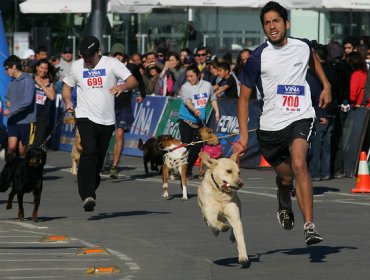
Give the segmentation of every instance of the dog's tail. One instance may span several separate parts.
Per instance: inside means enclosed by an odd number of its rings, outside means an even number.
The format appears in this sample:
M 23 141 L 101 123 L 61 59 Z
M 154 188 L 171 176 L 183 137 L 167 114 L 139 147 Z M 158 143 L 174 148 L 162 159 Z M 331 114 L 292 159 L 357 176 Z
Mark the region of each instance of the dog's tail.
M 143 152 L 144 148 L 144 143 L 142 139 L 140 138 L 138 142 L 138 149 L 142 150 Z

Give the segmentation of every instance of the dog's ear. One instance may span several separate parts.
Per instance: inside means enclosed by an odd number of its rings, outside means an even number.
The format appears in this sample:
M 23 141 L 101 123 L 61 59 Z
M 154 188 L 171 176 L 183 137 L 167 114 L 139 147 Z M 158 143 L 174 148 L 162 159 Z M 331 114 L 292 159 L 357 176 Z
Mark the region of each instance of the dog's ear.
M 210 158 L 209 154 L 204 152 L 201 152 L 200 151 L 199 156 L 202 161 L 208 168 L 212 169 L 213 167 L 217 165 L 217 160 Z
M 230 157 L 230 159 L 236 162 L 237 162 L 238 155 L 237 157 L 237 155 L 233 153 Z

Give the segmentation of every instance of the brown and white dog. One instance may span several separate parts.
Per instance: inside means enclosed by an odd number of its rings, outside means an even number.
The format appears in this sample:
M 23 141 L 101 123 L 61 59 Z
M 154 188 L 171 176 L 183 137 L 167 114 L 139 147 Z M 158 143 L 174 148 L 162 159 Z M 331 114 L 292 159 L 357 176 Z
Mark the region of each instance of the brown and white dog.
M 198 203 L 201 209 L 204 219 L 209 227 L 216 236 L 221 232 L 225 232 L 231 228 L 230 240 L 237 243 L 238 255 L 238 260 L 242 267 L 247 267 L 249 264 L 241 219 L 241 203 L 236 192 L 244 184 L 240 177 L 240 171 L 236 161 L 236 155 L 233 155 L 229 158 L 211 159 L 208 154 L 201 152 L 200 157 L 209 169 L 206 171 L 205 176 L 198 190 Z
M 71 157 L 72 163 L 71 167 L 70 172 L 72 175 L 77 175 L 77 170 L 80 158 L 82 151 L 81 140 L 80 135 L 77 128 L 76 129 L 75 136 L 71 152 Z M 64 120 L 65 123 L 70 124 L 75 124 L 75 120 L 74 117 L 66 117 Z
M 166 199 L 170 198 L 169 197 L 168 190 L 168 178 L 172 175 L 180 174 L 181 178 L 182 196 L 182 200 L 188 200 L 187 191 L 187 187 L 186 174 L 188 153 L 187 149 L 180 140 L 176 139 L 171 136 L 161 136 L 159 145 L 161 149 L 165 152 L 164 157 L 164 162 L 162 168 L 163 192 L 162 196 Z
M 217 135 L 212 128 L 206 127 L 205 126 L 199 129 L 199 135 L 201 139 L 205 143 L 201 150 L 201 152 L 203 152 L 207 153 L 210 157 L 210 158 L 215 159 L 221 158 L 223 155 L 222 146 L 220 143 Z M 205 170 L 204 163 L 200 157 L 199 169 L 200 167 L 199 175 L 199 179 L 203 180 Z

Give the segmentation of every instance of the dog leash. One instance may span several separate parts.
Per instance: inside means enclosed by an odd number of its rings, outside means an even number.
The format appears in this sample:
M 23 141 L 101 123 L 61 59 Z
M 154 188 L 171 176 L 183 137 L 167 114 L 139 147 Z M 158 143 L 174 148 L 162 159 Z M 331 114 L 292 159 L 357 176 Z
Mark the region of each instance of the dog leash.
M 51 138 L 56 129 L 64 118 L 66 113 L 67 113 L 67 110 L 65 110 L 61 115 L 55 125 L 52 130 L 49 134 L 45 139 L 43 143 L 38 147 L 42 149 L 45 151 L 46 151 L 46 144 Z
M 182 143 L 167 151 L 171 152 L 182 147 L 185 147 L 202 143 L 212 140 L 220 139 L 225 138 L 226 138 L 234 136 L 239 135 L 239 133 L 233 133 L 231 134 L 230 134 L 213 138 L 206 140 L 195 141 L 188 143 Z M 250 129 L 252 130 L 248 130 L 248 132 L 253 132 L 257 130 L 258 129 Z

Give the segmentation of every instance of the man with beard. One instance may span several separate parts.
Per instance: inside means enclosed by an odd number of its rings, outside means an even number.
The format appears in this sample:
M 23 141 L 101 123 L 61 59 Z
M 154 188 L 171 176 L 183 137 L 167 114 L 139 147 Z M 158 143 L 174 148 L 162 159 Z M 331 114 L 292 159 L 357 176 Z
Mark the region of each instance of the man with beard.
M 274 169 L 277 175 L 276 182 L 278 188 L 277 195 L 279 207 L 277 213 L 278 220 L 284 229 L 289 230 L 294 227 L 294 215 L 292 210 L 291 195 L 294 179 L 295 183 L 297 200 L 304 219 L 304 232 L 306 245 L 316 244 L 323 240 L 316 230 L 313 221 L 313 192 L 312 181 L 307 167 L 306 158 L 315 118 L 315 111 L 312 105 L 310 88 L 306 80 L 308 66 L 314 71 L 323 86 L 323 90 L 320 95 L 318 107 L 324 108 L 331 102 L 331 86 L 327 79 L 317 56 L 311 49 L 310 41 L 303 39 L 287 38 L 287 31 L 290 27 L 290 23 L 287 18 L 287 10 L 276 2 L 270 1 L 262 9 L 260 15 L 261 23 L 268 40 L 256 49 L 248 60 L 239 77 L 241 82 L 241 91 L 238 103 L 238 114 L 240 133 L 240 138 L 233 146 L 233 152 L 240 155 L 246 150 L 248 143 L 248 111 L 249 101 L 253 88 L 257 86 L 263 102 L 262 113 L 260 117 L 260 126 L 257 132 L 257 137 L 262 154 Z

